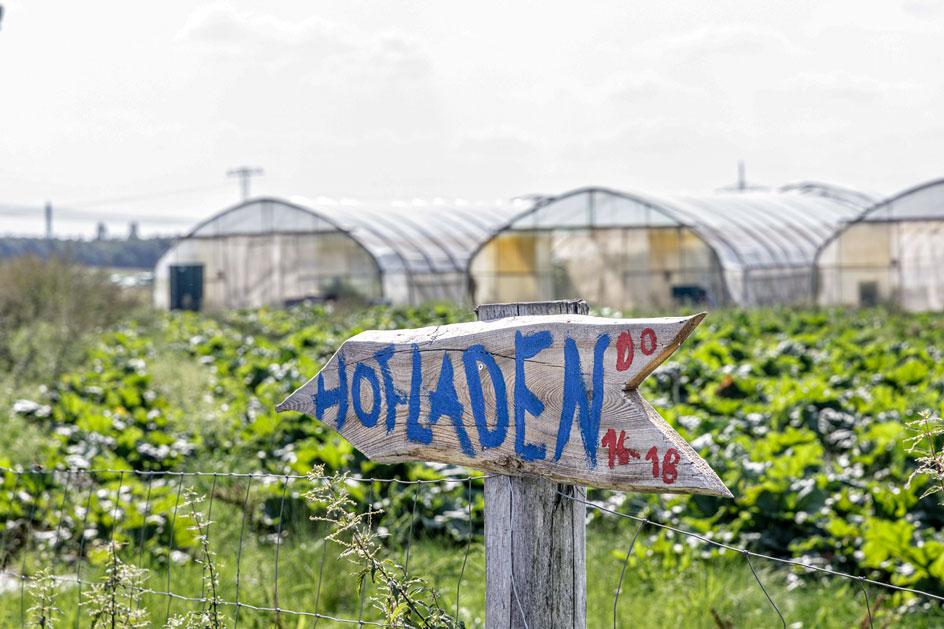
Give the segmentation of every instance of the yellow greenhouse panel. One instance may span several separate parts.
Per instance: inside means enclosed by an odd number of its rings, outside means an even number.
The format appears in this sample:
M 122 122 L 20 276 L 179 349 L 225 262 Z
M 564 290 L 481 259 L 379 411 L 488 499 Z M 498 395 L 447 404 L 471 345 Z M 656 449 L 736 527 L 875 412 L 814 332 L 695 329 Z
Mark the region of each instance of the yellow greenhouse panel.
M 495 301 L 502 302 L 525 301 L 537 301 L 549 299 L 549 282 L 536 275 L 526 274 L 517 275 L 507 274 L 496 276 L 495 287 Z
M 648 234 L 650 230 L 644 229 L 629 229 L 622 230 L 623 244 L 624 249 L 621 267 L 621 271 L 643 272 L 647 272 L 651 270 L 650 247 Z
M 682 244 L 681 230 L 676 228 L 659 228 L 648 230 L 649 250 L 649 265 L 652 270 L 669 271 L 678 270 L 682 268 L 681 252 Z
M 863 222 L 853 224 L 841 235 L 837 242 L 839 263 L 842 267 L 855 266 L 868 266 L 889 267 L 892 262 L 892 244 L 894 223 L 874 223 Z
M 718 264 L 712 250 L 703 239 L 690 229 L 686 228 L 680 230 L 680 248 L 683 268 L 690 269 L 702 269 L 717 268 Z
M 514 232 L 500 235 L 490 246 L 495 246 L 497 254 L 497 271 L 501 273 L 522 273 L 535 271 L 536 245 L 536 237 L 534 233 L 528 232 Z

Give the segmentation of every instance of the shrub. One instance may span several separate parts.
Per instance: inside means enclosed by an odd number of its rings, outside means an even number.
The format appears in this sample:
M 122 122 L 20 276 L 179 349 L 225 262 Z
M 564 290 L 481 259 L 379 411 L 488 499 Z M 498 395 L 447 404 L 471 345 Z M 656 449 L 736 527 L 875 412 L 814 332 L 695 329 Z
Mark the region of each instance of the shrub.
M 44 260 L 34 257 L 25 257 L 0 263 L 0 365 L 18 381 L 25 379 L 46 380 L 55 378 L 76 362 L 87 339 L 96 333 L 113 325 L 133 308 L 133 301 L 109 281 L 106 272 L 82 267 L 63 259 Z

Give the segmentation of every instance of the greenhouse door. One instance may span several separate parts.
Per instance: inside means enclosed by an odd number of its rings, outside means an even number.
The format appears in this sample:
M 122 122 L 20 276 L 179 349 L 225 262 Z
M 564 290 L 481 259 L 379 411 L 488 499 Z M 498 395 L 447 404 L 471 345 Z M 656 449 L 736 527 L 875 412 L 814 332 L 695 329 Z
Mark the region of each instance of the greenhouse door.
M 197 311 L 201 310 L 203 293 L 203 265 L 170 265 L 170 310 L 188 310 Z
M 675 285 L 671 287 L 672 297 L 676 304 L 685 305 L 699 305 L 708 303 L 708 292 L 704 287 L 697 285 Z

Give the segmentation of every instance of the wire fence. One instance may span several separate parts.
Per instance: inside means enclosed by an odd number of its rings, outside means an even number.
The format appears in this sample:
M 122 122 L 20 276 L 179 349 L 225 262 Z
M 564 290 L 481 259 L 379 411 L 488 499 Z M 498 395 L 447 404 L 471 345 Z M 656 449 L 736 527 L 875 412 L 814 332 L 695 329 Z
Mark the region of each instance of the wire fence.
M 82 600 L 102 581 L 111 548 L 119 548 L 120 562 L 150 571 L 149 582 L 133 584 L 129 600 L 148 608 L 152 623 L 165 624 L 180 613 L 216 604 L 225 609 L 233 626 L 281 626 L 289 616 L 338 625 L 387 626 L 379 611 L 371 607 L 372 583 L 367 573 L 357 576 L 328 537 L 331 531 L 313 519 L 305 494 L 317 480 L 298 474 L 193 472 L 104 469 L 24 470 L 1 468 L 0 515 L 5 520 L 0 536 L 0 597 L 4 622 L 28 623 L 31 604 L 30 588 L 42 580 L 55 585 L 68 621 L 78 628 L 91 622 Z M 448 570 L 439 573 L 435 586 L 454 595 L 454 615 L 459 619 L 471 570 L 475 572 L 475 596 L 481 595 L 484 557 L 481 551 L 482 476 L 457 475 L 434 479 L 348 478 L 350 493 L 367 513 L 385 512 L 370 523 L 385 541 L 406 576 L 416 561 L 418 535 L 432 536 L 453 546 Z M 848 581 L 862 592 L 863 616 L 871 627 L 874 610 L 868 587 L 911 594 L 929 602 L 944 603 L 944 597 L 791 559 L 770 556 L 647 518 L 622 512 L 577 492 L 557 491 L 561 497 L 584 504 L 588 511 L 615 524 L 633 522 L 612 603 L 612 626 L 619 627 L 619 605 L 628 567 L 644 530 L 661 530 L 740 555 L 784 628 L 788 622 L 754 563 L 759 561 Z M 193 524 L 200 517 L 206 524 L 207 542 L 226 567 L 213 594 L 208 591 L 207 564 L 195 560 Z M 186 499 L 193 492 L 203 497 L 196 501 Z
M 369 582 L 354 583 L 360 594 L 352 617 L 324 612 L 322 593 L 326 565 L 335 561 L 342 548 L 332 548 L 326 539 L 329 532 L 310 520 L 311 511 L 302 498 L 313 482 L 308 476 L 295 474 L 154 471 L 109 469 L 23 470 L 0 468 L 4 481 L 0 499 L 0 514 L 5 520 L 0 536 L 0 580 L 0 594 L 18 590 L 20 624 L 27 621 L 26 586 L 45 570 L 55 570 L 57 583 L 75 588 L 75 626 L 84 626 L 83 593 L 100 581 L 95 559 L 107 544 L 118 544 L 125 563 L 150 569 L 160 577 L 162 588 L 137 586 L 138 594 L 167 599 L 162 615 L 165 623 L 173 616 L 172 603 L 180 602 L 203 606 L 211 602 L 205 591 L 205 580 L 194 577 L 194 564 L 184 552 L 194 518 L 184 512 L 188 488 L 204 496 L 198 507 L 207 519 L 217 555 L 225 556 L 233 568 L 220 590 L 227 595 L 217 603 L 232 610 L 233 626 L 240 626 L 245 611 L 281 616 L 301 616 L 360 626 L 383 624 L 369 617 Z M 455 586 L 457 615 L 460 604 L 465 567 L 476 527 L 472 512 L 474 476 L 431 479 L 350 478 L 351 490 L 368 511 L 387 510 L 390 529 L 384 535 L 405 549 L 401 563 L 407 571 L 420 500 L 451 493 L 466 504 L 461 517 L 465 528 L 463 561 Z M 296 577 L 300 563 L 310 564 L 309 557 L 291 562 L 288 576 L 283 548 L 293 537 L 299 542 L 297 550 L 304 552 L 318 551 L 316 576 L 306 609 L 285 605 L 285 582 Z M 404 491 L 411 507 L 403 517 Z M 264 593 L 262 600 L 251 600 L 252 593 Z M 436 510 L 438 506 L 425 504 L 423 511 Z

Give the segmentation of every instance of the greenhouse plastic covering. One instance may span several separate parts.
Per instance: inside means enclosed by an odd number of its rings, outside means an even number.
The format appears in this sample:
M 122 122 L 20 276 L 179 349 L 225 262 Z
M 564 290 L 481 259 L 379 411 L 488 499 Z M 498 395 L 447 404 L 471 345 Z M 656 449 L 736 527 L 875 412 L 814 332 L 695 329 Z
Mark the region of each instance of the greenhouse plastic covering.
M 368 249 L 377 261 L 384 275 L 384 297 L 395 303 L 417 303 L 428 300 L 466 301 L 466 268 L 470 254 L 501 225 L 522 210 L 522 206 L 509 203 L 488 205 L 404 204 L 377 206 L 360 205 L 353 207 L 319 205 L 317 211 L 343 225 L 354 238 Z
M 909 189 L 874 205 L 858 218 L 846 225 L 822 246 L 817 257 L 817 300 L 822 305 L 869 306 L 886 303 L 911 311 L 939 311 L 944 309 L 944 180 L 936 180 Z
M 328 232 L 342 233 L 369 253 L 377 265 L 382 279 L 384 299 L 395 303 L 417 303 L 429 300 L 465 301 L 467 297 L 466 268 L 469 257 L 478 245 L 527 206 L 521 202 L 490 203 L 450 202 L 443 201 L 378 204 L 370 204 L 354 201 L 297 204 L 270 198 L 252 200 L 220 213 L 201 224 L 183 239 L 212 239 L 270 234 L 314 234 Z
M 780 192 L 799 192 L 807 194 L 823 196 L 849 205 L 858 210 L 864 207 L 871 207 L 881 196 L 871 192 L 865 192 L 821 182 L 803 181 L 785 185 L 780 188 Z
M 912 220 L 939 220 L 944 219 L 944 180 L 935 180 L 907 190 L 877 204 L 862 215 L 860 220 L 867 222 Z
M 858 197 L 862 205 L 857 205 L 852 195 L 835 192 L 821 184 L 807 184 L 796 188 L 770 192 L 731 192 L 697 196 L 640 194 L 600 188 L 586 188 L 542 200 L 531 210 L 514 219 L 505 230 L 547 230 L 668 227 L 675 226 L 690 228 L 713 250 L 724 274 L 730 299 L 744 305 L 756 302 L 746 284 L 748 275 L 766 276 L 765 282 L 771 281 L 773 271 L 783 271 L 792 282 L 801 281 L 804 292 L 812 290 L 811 274 L 817 250 L 842 224 L 855 218 L 864 210 L 869 195 Z M 785 294 L 784 301 L 793 299 Z

